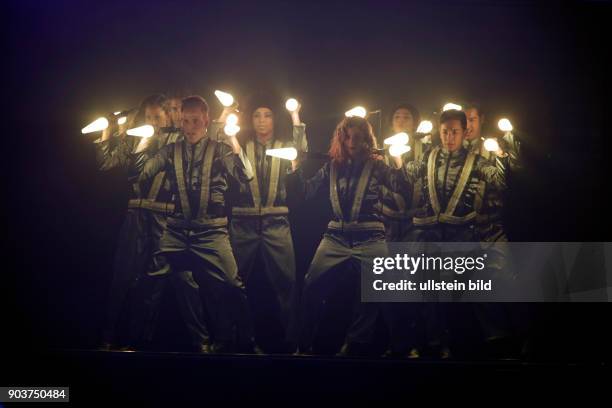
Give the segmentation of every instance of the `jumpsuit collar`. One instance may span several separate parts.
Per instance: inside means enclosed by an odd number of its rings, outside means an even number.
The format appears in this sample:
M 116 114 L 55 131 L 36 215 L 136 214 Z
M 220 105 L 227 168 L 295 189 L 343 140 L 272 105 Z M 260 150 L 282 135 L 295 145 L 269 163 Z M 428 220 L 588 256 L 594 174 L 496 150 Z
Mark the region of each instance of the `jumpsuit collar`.
M 463 146 L 457 150 L 453 152 L 450 152 L 443 148 L 440 150 L 441 157 L 445 158 L 449 157 L 452 159 L 460 158 L 460 157 L 464 156 L 467 152 L 466 148 Z

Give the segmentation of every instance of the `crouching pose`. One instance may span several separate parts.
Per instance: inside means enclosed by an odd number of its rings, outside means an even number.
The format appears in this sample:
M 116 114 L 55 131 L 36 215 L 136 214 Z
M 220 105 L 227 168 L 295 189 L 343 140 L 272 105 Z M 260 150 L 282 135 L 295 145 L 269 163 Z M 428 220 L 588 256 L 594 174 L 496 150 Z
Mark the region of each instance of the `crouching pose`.
M 133 184 L 125 220 L 122 226 L 114 259 L 113 277 L 103 342 L 103 347 L 107 349 L 120 343 L 116 328 L 124 310 L 128 311 L 129 334 L 123 342 L 131 346 L 138 345 L 153 325 L 153 315 L 142 307 L 143 299 L 141 288 L 148 274 L 155 274 L 164 269 L 163 260 L 153 255 L 158 246 L 166 217 L 165 213 L 172 206 L 163 173 L 159 173 L 152 182 L 145 185 Z M 107 130 L 96 144 L 97 161 L 102 170 L 108 170 L 120 167 L 127 170 L 129 181 L 137 178 L 143 162 L 150 156 L 155 154 L 162 146 L 172 143 L 182 138 L 181 134 L 169 130 L 170 117 L 168 101 L 164 95 L 157 94 L 147 97 L 142 103 L 138 112 L 120 131 L 120 137 L 112 137 Z M 190 274 L 173 275 L 177 296 L 183 317 L 187 325 L 195 328 L 196 343 L 202 336 L 202 332 L 198 331 L 201 306 L 197 287 Z M 152 137 L 144 139 L 126 136 L 125 131 L 131 124 L 139 124 L 143 122 L 152 126 L 156 130 Z
M 415 240 L 422 242 L 479 242 L 481 237 L 475 227 L 478 214 L 475 204 L 479 197 L 479 186 L 484 183 L 498 191 L 504 191 L 505 184 L 504 162 L 499 160 L 493 165 L 481 156 L 467 150 L 463 144 L 467 123 L 465 112 L 455 110 L 447 110 L 440 116 L 440 135 L 442 146 L 434 148 L 425 154 L 422 160 L 409 162 L 406 166 L 409 179 L 414 183 L 420 180 L 422 188 L 418 210 L 413 220 L 415 227 Z M 451 322 L 461 319 L 465 308 L 457 304 L 453 304 L 452 308 L 442 303 L 434 303 L 428 324 L 438 340 L 442 358 L 448 356 L 448 327 Z
M 361 261 L 370 262 L 374 256 L 384 256 L 387 252 L 385 241 L 385 231 L 381 211 L 382 190 L 383 186 L 393 191 L 407 191 L 410 187 L 403 171 L 389 167 L 376 153 L 376 143 L 371 126 L 366 120 L 358 117 L 350 117 L 341 121 L 336 129 L 329 153 L 330 161 L 323 166 L 313 178 L 302 182 L 307 199 L 320 193 L 328 196 L 333 210 L 333 216 L 321 241 L 305 279 L 300 312 L 301 317 L 300 352 L 309 353 L 316 335 L 323 304 L 340 282 L 346 282 L 347 277 L 358 289 L 360 285 Z M 365 354 L 373 333 L 379 309 L 377 303 L 360 303 L 359 291 L 355 291 L 353 301 L 354 315 L 341 354 Z M 296 173 L 301 180 L 303 174 L 299 168 Z M 396 166 L 401 168 L 401 160 L 396 158 Z
M 208 115 L 208 106 L 205 100 L 197 95 L 183 99 L 182 105 L 182 128 L 184 140 L 165 146 L 145 163 L 139 178 L 141 184 L 145 183 L 161 171 L 165 171 L 169 181 L 174 200 L 174 210 L 168 218 L 156 253 L 165 255 L 174 273 L 192 271 L 197 282 L 209 300 L 214 299 L 218 304 L 213 308 L 223 315 L 233 316 L 236 320 L 225 321 L 223 327 L 217 327 L 215 342 L 224 348 L 234 340 L 233 327 L 243 327 L 248 324 L 248 311 L 243 283 L 238 275 L 237 267 L 229 240 L 225 204 L 225 195 L 231 177 L 246 183 L 252 178 L 251 166 L 234 136 L 230 137 L 227 144 L 214 141 L 207 135 Z M 202 341 L 202 351 L 207 351 L 209 344 L 208 331 Z

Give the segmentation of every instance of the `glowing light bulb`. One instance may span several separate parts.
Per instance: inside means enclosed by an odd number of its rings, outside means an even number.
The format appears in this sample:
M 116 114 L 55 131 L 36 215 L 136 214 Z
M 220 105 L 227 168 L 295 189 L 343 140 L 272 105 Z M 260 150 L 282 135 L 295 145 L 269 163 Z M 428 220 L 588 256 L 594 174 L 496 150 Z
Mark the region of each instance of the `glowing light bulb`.
M 236 114 L 232 113 L 227 116 L 225 123 L 229 125 L 237 125 L 238 121 L 238 117 Z
M 216 96 L 223 106 L 227 107 L 231 106 L 234 102 L 234 99 L 232 95 L 228 93 L 219 90 L 215 90 L 214 94 Z
M 452 103 L 448 103 L 446 104 L 445 104 L 442 110 L 444 111 L 451 110 L 462 110 L 462 106 L 457 104 Z
M 296 149 L 292 147 L 288 147 L 290 148 L 267 149 L 266 151 L 266 155 L 283 159 L 290 160 L 295 160 L 297 157 L 298 153 Z
M 108 121 L 105 117 L 101 117 L 92 122 L 82 129 L 82 134 L 86 134 L 101 131 L 105 129 L 110 125 Z
M 122 125 L 126 123 L 127 121 L 127 117 L 125 116 L 121 117 L 117 120 L 118 125 Z
M 394 157 L 398 157 L 405 153 L 410 151 L 411 150 L 410 146 L 406 145 L 403 145 L 395 144 L 390 146 L 389 151 L 390 155 Z
M 491 152 L 495 152 L 499 150 L 499 144 L 496 138 L 487 138 L 484 142 L 485 151 L 486 150 Z
M 224 133 L 228 136 L 234 136 L 240 131 L 240 127 L 238 125 L 234 124 L 227 123 L 225 127 L 224 128 Z
M 367 114 L 367 112 L 365 108 L 361 106 L 357 106 L 345 112 L 345 116 L 348 117 L 353 117 L 357 116 L 358 117 L 365 118 Z
M 433 125 L 431 121 L 426 120 L 422 120 L 424 121 L 421 121 L 418 127 L 416 132 L 420 134 L 430 134 L 433 129 Z
M 121 114 L 121 111 L 115 111 L 117 112 L 113 112 L 114 117 L 115 116 L 119 116 L 117 115 Z
M 153 126 L 149 125 L 145 125 L 130 129 L 127 130 L 127 135 L 145 138 L 148 138 L 153 136 L 155 131 Z
M 511 132 L 513 129 L 513 127 L 510 121 L 506 118 L 503 118 L 498 121 L 498 128 L 502 131 L 507 132 Z
M 293 98 L 291 98 L 287 100 L 285 106 L 288 111 L 293 112 L 297 109 L 299 104 L 297 100 Z
M 391 145 L 403 145 L 407 144 L 409 140 L 409 136 L 406 132 L 401 132 L 389 137 L 384 140 L 384 144 Z

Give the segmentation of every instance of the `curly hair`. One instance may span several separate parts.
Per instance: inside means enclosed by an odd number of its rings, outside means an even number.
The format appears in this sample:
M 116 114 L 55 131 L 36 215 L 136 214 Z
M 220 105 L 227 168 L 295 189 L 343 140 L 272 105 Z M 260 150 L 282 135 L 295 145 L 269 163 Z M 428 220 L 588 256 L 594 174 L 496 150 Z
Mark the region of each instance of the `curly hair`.
M 364 142 L 364 148 L 360 154 L 364 158 L 371 156 L 377 147 L 376 138 L 375 138 L 371 124 L 365 119 L 360 117 L 346 117 L 339 123 L 335 129 L 328 154 L 334 164 L 342 164 L 348 160 L 349 155 L 344 143 L 348 136 L 348 130 L 352 128 L 358 129 L 361 133 L 361 134 L 366 136 Z

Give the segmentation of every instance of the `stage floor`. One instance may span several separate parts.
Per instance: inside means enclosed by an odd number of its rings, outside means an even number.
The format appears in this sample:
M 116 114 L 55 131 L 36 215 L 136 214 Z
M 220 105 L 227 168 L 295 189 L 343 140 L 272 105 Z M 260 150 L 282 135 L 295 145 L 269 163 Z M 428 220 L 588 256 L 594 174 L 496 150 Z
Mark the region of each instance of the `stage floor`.
M 181 352 L 132 352 L 77 350 L 52 350 L 13 355 L 9 364 L 2 369 L 2 384 L 10 386 L 70 386 L 70 401 L 77 404 L 135 402 L 149 403 L 232 402 L 261 400 L 290 405 L 310 404 L 319 401 L 414 401 L 415 397 L 435 400 L 485 398 L 492 403 L 511 398 L 537 394 L 550 398 L 563 400 L 574 394 L 588 400 L 597 395 L 605 395 L 609 382 L 609 365 L 602 363 L 534 362 L 506 361 L 407 360 L 281 355 L 205 355 Z

